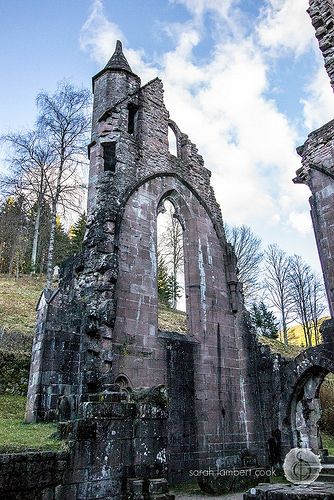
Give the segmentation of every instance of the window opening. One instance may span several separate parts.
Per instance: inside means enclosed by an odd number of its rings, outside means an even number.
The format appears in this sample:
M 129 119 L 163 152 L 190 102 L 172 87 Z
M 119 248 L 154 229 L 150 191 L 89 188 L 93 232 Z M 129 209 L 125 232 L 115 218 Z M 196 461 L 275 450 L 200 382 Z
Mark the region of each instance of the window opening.
M 134 134 L 135 132 L 136 122 L 138 107 L 133 104 L 129 104 L 128 109 L 128 133 L 130 134 Z
M 161 329 L 179 331 L 183 333 L 187 333 L 186 317 L 185 280 L 184 276 L 183 229 L 179 221 L 175 216 L 175 209 L 172 203 L 168 199 L 163 203 L 163 207 L 158 215 L 157 220 L 157 279 L 159 311 L 159 328 L 161 318 L 166 318 L 161 323 Z M 167 324 L 170 319 L 171 324 Z
M 103 146 L 104 169 L 104 171 L 108 171 L 115 172 L 116 162 L 116 144 L 115 142 L 112 142 L 108 143 L 104 143 Z
M 177 140 L 176 135 L 174 131 L 169 124 L 168 129 L 168 140 L 169 152 L 173 155 L 177 157 Z

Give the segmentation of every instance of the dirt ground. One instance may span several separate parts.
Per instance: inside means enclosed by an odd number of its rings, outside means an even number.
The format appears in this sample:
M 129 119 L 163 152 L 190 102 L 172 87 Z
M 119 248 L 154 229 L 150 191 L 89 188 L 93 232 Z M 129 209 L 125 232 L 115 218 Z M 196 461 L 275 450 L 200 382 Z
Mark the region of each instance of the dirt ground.
M 179 493 L 175 493 L 175 496 L 176 500 L 207 500 L 211 498 L 215 500 L 242 500 L 243 498 L 243 493 L 238 493 L 230 494 L 223 496 L 214 496 L 204 495 L 200 493 L 184 494 Z

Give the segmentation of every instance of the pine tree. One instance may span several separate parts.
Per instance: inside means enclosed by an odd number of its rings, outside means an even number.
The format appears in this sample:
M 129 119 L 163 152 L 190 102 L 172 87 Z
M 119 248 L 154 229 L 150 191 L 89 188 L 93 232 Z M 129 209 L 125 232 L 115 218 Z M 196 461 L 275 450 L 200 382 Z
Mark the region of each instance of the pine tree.
M 85 213 L 82 213 L 79 218 L 75 224 L 71 229 L 70 235 L 72 252 L 74 254 L 76 254 L 80 252 L 82 247 L 82 243 L 84 238 L 86 227 L 87 218 Z
M 10 274 L 18 274 L 24 270 L 26 249 L 28 245 L 28 219 L 23 207 L 23 201 L 21 197 L 16 198 L 11 195 L 0 208 L 0 271 Z
M 67 258 L 72 254 L 71 241 L 62 224 L 59 216 L 57 216 L 56 223 L 55 237 L 54 258 L 54 265 L 59 265 Z
M 259 304 L 253 303 L 251 307 L 251 321 L 257 332 L 257 333 L 266 337 L 276 339 L 278 336 L 278 321 L 273 312 L 269 310 L 262 300 Z
M 168 267 L 163 257 L 160 256 L 158 260 L 157 276 L 158 292 L 158 298 L 161 303 L 169 307 L 172 307 L 173 299 L 173 289 L 171 281 L 171 277 L 168 272 Z

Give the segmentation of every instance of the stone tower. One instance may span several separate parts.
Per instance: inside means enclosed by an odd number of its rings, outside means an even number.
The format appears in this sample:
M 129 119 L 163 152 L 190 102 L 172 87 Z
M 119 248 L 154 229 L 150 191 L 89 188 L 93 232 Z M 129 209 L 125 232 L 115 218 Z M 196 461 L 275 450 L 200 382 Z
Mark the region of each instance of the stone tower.
M 82 404 L 120 387 L 131 393 L 140 388 L 166 387 L 169 401 L 168 436 L 167 452 L 171 477 L 176 478 L 191 469 L 214 465 L 217 459 L 247 449 L 256 453 L 262 464 L 266 462 L 265 418 L 262 414 L 260 396 L 254 389 L 258 384 L 255 337 L 248 327 L 235 270 L 235 257 L 225 238 L 221 213 L 210 184 L 210 171 L 206 169 L 196 147 L 170 118 L 164 104 L 162 82 L 157 78 L 143 86 L 128 64 L 118 40 L 115 52 L 104 69 L 93 78 L 94 105 L 93 110 L 92 142 L 89 146 L 90 166 L 88 223 L 83 252 L 64 265 L 59 287 L 51 297 L 42 296 L 38 308 L 38 327 L 34 344 L 27 410 L 27 421 L 56 419 L 65 407 L 68 418 L 76 418 Z M 170 201 L 183 228 L 186 307 L 188 331 L 186 335 L 158 330 L 157 270 L 157 216 L 166 200 Z M 176 135 L 177 155 L 169 153 L 168 129 Z

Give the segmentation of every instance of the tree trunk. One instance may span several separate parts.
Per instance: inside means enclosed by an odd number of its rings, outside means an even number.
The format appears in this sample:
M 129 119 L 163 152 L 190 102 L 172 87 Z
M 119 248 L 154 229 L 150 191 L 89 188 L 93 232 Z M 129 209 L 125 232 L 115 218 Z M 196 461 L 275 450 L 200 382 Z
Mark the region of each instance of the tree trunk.
M 40 203 L 38 203 L 37 212 L 34 229 L 34 234 L 32 250 L 31 259 L 31 273 L 32 275 L 36 274 L 37 251 L 39 238 L 40 226 L 41 210 Z
M 52 204 L 51 226 L 50 233 L 49 246 L 47 260 L 47 275 L 46 288 L 51 289 L 52 285 L 53 267 L 53 263 L 54 249 L 56 226 L 57 208 L 60 195 L 61 191 L 61 182 L 63 173 L 64 163 L 64 149 L 62 146 L 62 150 L 61 159 L 59 165 L 55 194 Z
M 50 233 L 48 253 L 46 266 L 47 270 L 47 274 L 46 287 L 48 289 L 52 289 L 53 263 L 54 250 L 55 236 L 56 226 L 57 208 L 57 204 L 55 199 L 52 204 L 51 224 Z
M 282 322 L 283 332 L 283 338 L 285 346 L 288 346 L 288 334 L 286 320 L 286 315 L 285 308 L 283 303 L 281 303 Z

